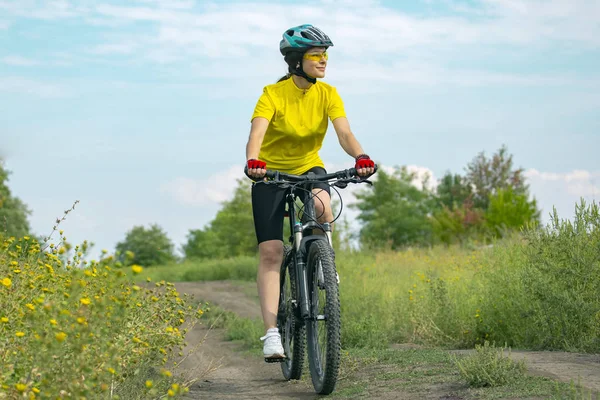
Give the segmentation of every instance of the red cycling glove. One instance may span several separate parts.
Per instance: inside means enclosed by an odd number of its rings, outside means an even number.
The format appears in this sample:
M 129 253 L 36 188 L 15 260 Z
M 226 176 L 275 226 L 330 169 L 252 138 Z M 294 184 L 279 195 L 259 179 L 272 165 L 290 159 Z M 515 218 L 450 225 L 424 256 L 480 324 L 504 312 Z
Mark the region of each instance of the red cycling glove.
M 260 160 L 254 159 L 250 159 L 247 161 L 247 165 L 248 169 L 266 169 L 266 162 Z
M 370 159 L 371 158 L 367 155 L 365 154 L 361 154 L 356 157 L 355 169 L 372 168 L 376 167 L 375 166 L 374 161 Z

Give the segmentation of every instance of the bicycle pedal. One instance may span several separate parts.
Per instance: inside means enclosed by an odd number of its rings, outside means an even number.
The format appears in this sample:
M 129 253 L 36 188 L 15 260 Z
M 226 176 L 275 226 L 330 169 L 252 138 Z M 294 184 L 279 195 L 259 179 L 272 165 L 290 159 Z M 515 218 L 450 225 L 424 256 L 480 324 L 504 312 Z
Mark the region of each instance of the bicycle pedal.
M 265 362 L 270 363 L 281 363 L 286 361 L 286 358 L 284 357 L 278 357 L 276 358 L 272 357 L 270 358 L 266 357 L 264 358 Z

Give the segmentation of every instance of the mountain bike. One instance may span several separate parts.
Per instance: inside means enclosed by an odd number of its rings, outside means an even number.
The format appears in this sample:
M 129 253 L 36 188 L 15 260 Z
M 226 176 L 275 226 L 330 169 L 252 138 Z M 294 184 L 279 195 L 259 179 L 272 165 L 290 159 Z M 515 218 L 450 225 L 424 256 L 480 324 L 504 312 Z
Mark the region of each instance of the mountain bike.
M 280 272 L 280 294 L 277 321 L 286 358 L 267 361 L 282 362 L 281 369 L 286 380 L 300 379 L 304 363 L 305 347 L 308 351 L 309 369 L 315 391 L 320 394 L 330 394 L 335 388 L 339 369 L 341 345 L 341 316 L 339 294 L 339 276 L 336 270 L 332 238 L 331 223 L 319 223 L 315 211 L 315 197 L 312 192 L 312 184 L 318 182 L 326 182 L 333 188 L 345 188 L 350 183 L 372 183 L 366 179 L 358 177 L 355 168 L 327 174 L 316 174 L 311 172 L 306 175 L 293 175 L 271 170 L 266 173 L 267 180 L 259 184 L 274 184 L 286 189 L 287 214 L 289 221 L 291 234 L 289 244 L 284 246 L 284 257 Z M 302 196 L 303 207 L 299 207 L 296 200 Z M 342 214 L 343 203 L 338 216 Z

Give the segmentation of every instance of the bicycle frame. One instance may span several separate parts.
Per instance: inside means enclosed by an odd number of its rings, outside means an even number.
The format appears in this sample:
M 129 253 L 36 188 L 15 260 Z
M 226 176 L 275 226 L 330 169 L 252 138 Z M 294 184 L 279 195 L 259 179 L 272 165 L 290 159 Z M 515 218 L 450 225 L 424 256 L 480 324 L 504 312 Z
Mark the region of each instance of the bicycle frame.
M 297 285 L 296 286 L 297 292 L 295 298 L 299 301 L 298 308 L 298 317 L 303 320 L 312 318 L 308 301 L 309 297 L 308 280 L 306 265 L 306 260 L 307 250 L 311 242 L 317 240 L 327 240 L 329 245 L 333 246 L 332 237 L 331 224 L 327 223 L 317 224 L 316 219 L 314 203 L 314 196 L 312 196 L 312 185 L 308 184 L 310 193 L 303 208 L 303 217 L 304 223 L 296 219 L 296 207 L 295 200 L 297 196 L 292 189 L 286 196 L 286 201 L 288 205 L 288 212 L 291 236 L 290 240 L 293 247 L 296 278 Z M 313 234 L 312 229 L 318 229 L 323 231 L 325 235 L 319 234 Z

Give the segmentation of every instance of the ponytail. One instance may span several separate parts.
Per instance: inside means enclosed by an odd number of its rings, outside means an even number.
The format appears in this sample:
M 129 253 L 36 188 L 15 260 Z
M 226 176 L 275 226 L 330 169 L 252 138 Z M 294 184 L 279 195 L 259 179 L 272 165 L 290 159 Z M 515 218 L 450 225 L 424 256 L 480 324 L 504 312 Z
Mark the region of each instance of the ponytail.
M 288 79 L 293 75 L 289 72 L 288 73 L 280 78 L 277 82 L 278 83 Z

